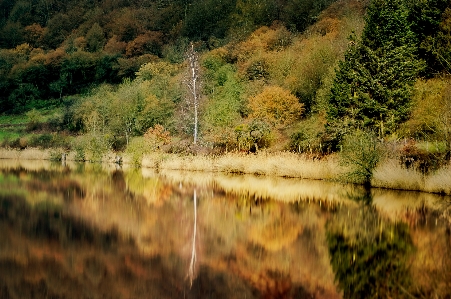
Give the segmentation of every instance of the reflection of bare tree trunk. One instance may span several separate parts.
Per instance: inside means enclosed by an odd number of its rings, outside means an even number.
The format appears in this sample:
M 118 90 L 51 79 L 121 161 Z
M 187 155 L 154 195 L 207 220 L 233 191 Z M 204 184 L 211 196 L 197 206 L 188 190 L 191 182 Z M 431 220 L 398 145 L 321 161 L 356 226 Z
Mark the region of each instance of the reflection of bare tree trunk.
M 193 282 L 194 276 L 194 272 L 196 260 L 196 248 L 195 250 L 196 244 L 197 223 L 197 197 L 196 190 L 195 188 L 193 198 L 194 196 L 194 224 L 193 239 L 192 246 L 191 259 L 188 274 L 188 276 L 190 280 L 190 285 L 191 287 Z

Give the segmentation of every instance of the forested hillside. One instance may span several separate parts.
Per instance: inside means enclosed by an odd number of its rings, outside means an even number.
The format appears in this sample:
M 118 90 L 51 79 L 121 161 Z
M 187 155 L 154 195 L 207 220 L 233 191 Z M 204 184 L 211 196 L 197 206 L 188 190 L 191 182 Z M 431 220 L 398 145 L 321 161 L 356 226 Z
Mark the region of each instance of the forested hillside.
M 195 0 L 138 0 L 89 1 L 81 0 L 66 1 L 52 0 L 25 0 L 17 1 L 8 0 L 0 2 L 0 56 L 0 101 L 3 111 L 22 112 L 31 101 L 57 98 L 86 91 L 94 85 L 102 83 L 119 83 L 125 78 L 134 78 L 134 74 L 143 63 L 163 58 L 175 63 L 183 60 L 184 48 L 189 40 L 202 40 L 204 49 L 212 49 L 230 40 L 244 38 L 253 30 L 263 25 L 269 25 L 276 20 L 280 20 L 292 31 L 302 32 L 307 26 L 313 23 L 320 12 L 332 2 L 332 0 L 308 1 L 291 0 L 287 1 Z
M 194 108 L 198 108 L 199 146 L 217 151 L 270 149 L 325 153 L 341 150 L 352 144 L 352 136 L 369 139 L 371 144 L 409 139 L 434 143 L 433 157 L 445 158 L 451 147 L 451 80 L 448 76 L 451 69 L 451 2 L 444 0 L 411 1 L 361 0 L 315 1 L 305 0 L 265 1 L 252 0 L 200 1 L 59 1 L 44 0 L 40 1 L 4 1 L 0 3 L 0 90 L 1 112 L 9 114 L 26 113 L 27 126 L 17 135 L 12 134 L 3 139 L 3 146 L 62 146 L 76 150 L 82 159 L 86 153 L 96 157 L 109 150 L 127 151 L 131 153 L 160 149 L 177 152 L 186 150 L 192 142 L 195 121 Z M 192 47 L 196 56 L 199 104 L 194 104 L 190 95 L 190 66 L 187 61 L 187 52 Z M 420 147 L 409 147 L 410 142 L 402 150 L 404 155 L 420 155 Z

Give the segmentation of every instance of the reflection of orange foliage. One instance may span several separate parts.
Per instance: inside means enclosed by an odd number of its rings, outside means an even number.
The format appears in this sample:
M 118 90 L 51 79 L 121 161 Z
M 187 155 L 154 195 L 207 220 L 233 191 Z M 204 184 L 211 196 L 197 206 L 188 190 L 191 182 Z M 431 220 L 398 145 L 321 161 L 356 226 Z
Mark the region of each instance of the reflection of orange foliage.
M 132 259 L 130 255 L 126 255 L 128 256 L 125 256 L 125 265 L 129 271 L 133 273 L 134 275 L 135 276 L 139 278 L 143 278 L 147 277 L 148 271 L 137 262 L 133 260 Z
M 164 202 L 169 198 L 172 193 L 172 188 L 167 185 L 163 185 L 158 188 L 146 188 L 143 192 L 142 196 L 143 195 L 146 200 L 148 204 L 152 204 L 158 207 L 163 205 Z
M 299 234 L 302 233 L 302 227 L 293 223 L 282 220 L 271 222 L 262 227 L 254 227 L 250 230 L 249 237 L 251 240 L 264 248 L 269 251 L 278 251 L 285 247 L 289 246 L 297 239 Z
M 444 226 L 443 228 L 436 229 L 441 231 L 440 234 L 434 233 L 425 228 L 413 229 L 411 231 L 412 238 L 416 249 L 416 253 L 412 259 L 412 274 L 414 280 L 422 291 L 429 298 L 449 298 L 451 287 L 451 240 L 448 236 L 444 238 L 443 237 L 447 230 Z
M 243 267 L 236 262 L 232 262 L 230 266 L 231 270 L 236 274 L 249 283 L 253 288 L 257 290 L 262 294 L 262 298 L 287 298 L 288 294 L 292 288 L 292 284 L 291 279 L 287 276 L 283 275 L 279 273 L 273 273 L 270 271 L 262 271 L 256 272 L 249 269 Z

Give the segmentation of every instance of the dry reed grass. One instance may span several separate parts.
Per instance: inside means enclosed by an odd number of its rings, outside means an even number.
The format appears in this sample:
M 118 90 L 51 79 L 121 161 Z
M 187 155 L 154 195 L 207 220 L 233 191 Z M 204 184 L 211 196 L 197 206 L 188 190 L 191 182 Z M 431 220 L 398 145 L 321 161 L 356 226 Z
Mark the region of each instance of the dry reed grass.
M 441 193 L 451 195 L 451 166 L 447 166 L 447 167 L 441 169 L 432 174 L 425 178 L 425 182 L 424 191 L 437 193 Z
M 305 155 L 300 155 L 286 152 L 272 153 L 261 152 L 257 154 L 249 154 L 230 153 L 218 156 L 205 156 L 201 155 L 195 156 L 186 156 L 162 154 L 156 154 L 146 155 L 143 159 L 142 166 L 152 168 L 156 167 L 160 169 L 181 170 L 234 173 L 255 174 L 260 175 L 315 179 L 320 180 L 332 180 L 343 174 L 344 170 L 339 164 L 337 159 L 333 156 L 328 157 L 321 160 L 314 160 Z
M 396 160 L 390 159 L 392 160 L 387 160 L 381 163 L 375 170 L 372 182 L 372 186 L 381 188 L 405 190 L 430 192 L 431 193 L 438 193 L 451 195 L 451 167 L 449 166 L 440 169 L 428 175 L 424 175 L 417 171 L 410 169 L 403 168 Z
M 11 159 L 32 160 L 49 160 L 50 158 L 50 150 L 42 150 L 33 148 L 29 148 L 22 150 L 0 148 L 0 159 Z
M 337 181 L 343 178 L 347 170 L 339 164 L 339 156 L 331 155 L 314 160 L 308 155 L 302 155 L 286 152 L 269 153 L 263 151 L 255 154 L 230 153 L 218 156 L 192 155 L 182 155 L 162 153 L 154 153 L 143 156 L 142 167 L 163 170 L 182 170 L 215 173 L 229 173 L 252 174 L 274 177 L 286 177 L 319 180 Z M 426 176 L 414 170 L 404 168 L 394 159 L 387 159 L 377 166 L 372 181 L 372 186 L 380 188 L 406 190 L 421 191 L 451 195 L 451 167 L 446 167 Z M 50 160 L 52 151 L 32 148 L 21 150 L 8 149 L 0 148 L 0 160 Z M 104 156 L 102 162 L 113 165 L 117 154 L 111 152 Z M 123 169 L 131 166 L 130 157 L 123 155 Z M 68 165 L 75 160 L 75 152 L 69 152 L 66 159 Z
M 442 202 L 438 195 L 424 192 L 407 192 L 404 190 L 393 190 L 373 189 L 372 194 L 373 198 L 372 203 L 382 216 L 384 215 L 393 221 L 407 220 L 406 217 L 410 214 L 416 214 L 416 212 L 426 208 L 431 210 L 438 211 L 441 209 Z
M 30 160 L 8 159 L 0 159 L 0 169 L 14 169 L 21 168 L 26 169 L 32 171 L 37 171 L 51 168 L 51 161 L 47 160 Z
M 397 160 L 390 159 L 384 161 L 379 165 L 376 168 L 374 172 L 372 182 L 372 186 L 382 188 L 392 189 L 411 190 L 415 190 L 419 191 L 424 189 L 424 178 L 422 174 L 412 169 L 408 169 L 401 167 Z

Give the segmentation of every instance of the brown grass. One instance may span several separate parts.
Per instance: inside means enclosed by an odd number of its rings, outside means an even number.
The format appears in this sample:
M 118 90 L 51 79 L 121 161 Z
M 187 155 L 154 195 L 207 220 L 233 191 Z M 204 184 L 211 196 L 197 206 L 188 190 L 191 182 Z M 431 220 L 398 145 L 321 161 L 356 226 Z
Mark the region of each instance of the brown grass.
M 402 168 L 398 161 L 390 159 L 384 161 L 375 169 L 372 181 L 372 185 L 376 187 L 392 189 L 409 190 L 418 190 L 416 191 L 424 190 L 424 178 L 422 174 L 412 169 Z
M 376 168 L 372 182 L 373 187 L 404 190 L 423 191 L 433 193 L 438 193 L 451 195 L 451 167 L 447 166 L 436 171 L 428 175 L 424 175 L 419 172 L 412 169 L 407 169 L 403 167 L 395 160 L 387 160 L 383 162 Z
M 341 181 L 347 170 L 339 162 L 339 157 L 335 155 L 326 156 L 315 160 L 309 155 L 302 155 L 286 152 L 271 153 L 262 151 L 257 154 L 230 153 L 216 156 L 194 155 L 182 155 L 157 152 L 144 156 L 142 163 L 143 169 L 176 170 L 206 172 L 213 176 L 219 173 L 228 173 L 249 174 L 273 177 L 279 177 L 300 178 L 316 180 Z M 397 159 L 387 159 L 380 163 L 376 169 L 372 181 L 372 186 L 380 188 L 419 191 L 451 195 L 451 167 L 447 166 L 426 176 L 414 170 L 401 167 Z M 1 164 L 8 164 L 7 160 L 28 161 L 41 161 L 50 160 L 52 150 L 42 150 L 31 148 L 23 150 L 0 149 L 0 161 L 4 160 Z M 102 159 L 105 164 L 114 165 L 116 153 L 109 153 Z M 123 168 L 131 167 L 130 158 L 123 155 Z M 67 156 L 67 163 L 70 164 L 75 158 L 75 153 L 71 152 Z M 261 190 L 265 190 L 264 186 L 260 185 Z
M 32 160 L 49 160 L 50 158 L 50 150 L 41 150 L 33 148 L 29 148 L 22 150 L 8 149 L 0 148 L 0 159 L 11 159 Z
M 335 156 L 330 156 L 321 160 L 314 160 L 305 155 L 300 155 L 286 152 L 272 153 L 261 152 L 257 154 L 248 154 L 230 153 L 218 156 L 186 156 L 162 154 L 154 154 L 145 156 L 142 163 L 142 167 L 158 167 L 159 169 L 180 170 L 215 172 L 234 173 L 252 174 L 272 176 L 277 176 L 323 180 L 332 180 L 343 174 L 344 170 L 339 164 Z

